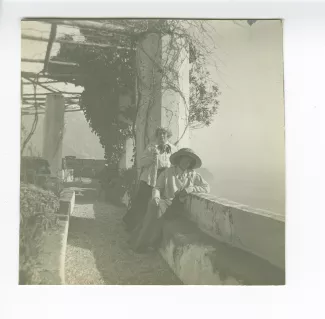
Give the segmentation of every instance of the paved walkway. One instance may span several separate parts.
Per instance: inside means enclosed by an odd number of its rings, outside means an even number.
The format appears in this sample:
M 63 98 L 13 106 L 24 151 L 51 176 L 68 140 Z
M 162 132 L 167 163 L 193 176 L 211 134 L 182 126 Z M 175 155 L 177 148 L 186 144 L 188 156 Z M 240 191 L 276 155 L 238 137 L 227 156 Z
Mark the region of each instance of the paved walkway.
M 128 247 L 127 242 L 128 235 L 124 228 L 122 218 L 125 212 L 125 208 L 118 207 L 98 201 L 96 199 L 96 185 L 89 184 L 76 186 L 76 205 L 70 220 L 68 242 L 66 256 L 65 274 L 66 284 L 73 285 L 162 285 L 178 285 L 182 284 L 169 268 L 163 259 L 155 252 L 151 252 L 146 255 L 136 254 Z

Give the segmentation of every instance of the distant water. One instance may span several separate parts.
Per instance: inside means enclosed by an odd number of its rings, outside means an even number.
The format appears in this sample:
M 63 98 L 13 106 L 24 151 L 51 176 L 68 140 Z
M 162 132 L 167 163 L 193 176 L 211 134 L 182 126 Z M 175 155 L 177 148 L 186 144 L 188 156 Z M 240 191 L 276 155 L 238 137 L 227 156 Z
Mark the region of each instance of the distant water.
M 252 208 L 265 210 L 284 215 L 285 213 L 285 188 L 284 177 L 278 172 L 266 175 L 250 174 L 238 174 L 227 172 L 220 173 L 220 171 L 213 174 L 210 169 L 202 167 L 197 170 L 201 175 L 210 185 L 211 194 L 237 203 L 246 205 Z
M 241 181 L 236 182 L 232 181 L 228 183 L 224 181 L 221 183 L 211 183 L 210 181 L 211 194 L 216 195 L 214 196 L 225 198 L 229 200 L 255 208 L 266 210 L 276 213 L 284 215 L 285 213 L 285 187 L 278 187 L 262 186 L 256 183 L 255 185 L 252 183 L 244 183 Z

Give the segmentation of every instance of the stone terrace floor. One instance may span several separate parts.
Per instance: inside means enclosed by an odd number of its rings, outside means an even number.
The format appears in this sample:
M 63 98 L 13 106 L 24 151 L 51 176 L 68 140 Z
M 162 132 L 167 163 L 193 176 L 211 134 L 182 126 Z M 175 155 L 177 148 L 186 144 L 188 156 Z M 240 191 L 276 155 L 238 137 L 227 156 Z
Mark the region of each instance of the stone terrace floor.
M 97 200 L 97 186 L 96 182 L 84 181 L 83 182 L 67 185 L 67 187 L 73 187 L 76 192 L 76 204 L 70 220 L 66 257 L 65 272 L 65 280 L 67 285 L 180 285 L 182 284 L 170 269 L 166 262 L 163 260 L 157 252 L 151 252 L 148 254 L 137 254 L 130 249 L 127 244 L 128 234 L 124 228 L 122 218 L 125 213 L 125 208 L 116 206 Z

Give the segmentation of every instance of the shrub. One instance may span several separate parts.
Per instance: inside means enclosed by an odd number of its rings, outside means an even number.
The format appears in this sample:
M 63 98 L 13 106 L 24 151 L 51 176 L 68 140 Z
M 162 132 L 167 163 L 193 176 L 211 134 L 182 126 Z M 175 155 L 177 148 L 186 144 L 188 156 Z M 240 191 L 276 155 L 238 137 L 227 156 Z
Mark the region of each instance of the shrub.
M 41 275 L 40 260 L 40 255 L 42 251 L 42 247 L 44 242 L 44 234 L 51 229 L 56 229 L 57 225 L 57 219 L 55 214 L 59 208 L 59 198 L 52 192 L 41 189 L 33 185 L 21 183 L 20 190 L 20 230 L 19 253 L 19 284 L 27 285 L 30 284 L 45 284 L 44 280 Z

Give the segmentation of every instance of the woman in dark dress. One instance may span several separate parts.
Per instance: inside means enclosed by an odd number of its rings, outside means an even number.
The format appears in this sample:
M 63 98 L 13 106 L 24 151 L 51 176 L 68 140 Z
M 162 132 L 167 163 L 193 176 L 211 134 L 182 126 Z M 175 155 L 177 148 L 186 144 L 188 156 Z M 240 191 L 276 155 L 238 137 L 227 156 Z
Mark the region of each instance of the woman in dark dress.
M 132 231 L 142 219 L 146 212 L 148 203 L 151 198 L 152 190 L 156 183 L 157 178 L 164 169 L 170 167 L 170 156 L 177 150 L 175 146 L 168 141 L 172 134 L 167 128 L 158 127 L 155 133 L 156 140 L 154 143 L 150 143 L 146 148 L 143 155 L 140 160 L 140 165 L 142 169 L 137 195 L 132 202 L 131 208 L 123 218 L 127 228 L 127 230 Z

